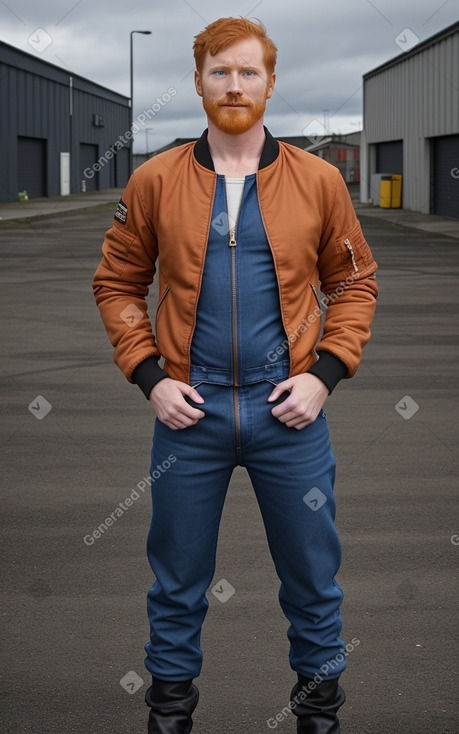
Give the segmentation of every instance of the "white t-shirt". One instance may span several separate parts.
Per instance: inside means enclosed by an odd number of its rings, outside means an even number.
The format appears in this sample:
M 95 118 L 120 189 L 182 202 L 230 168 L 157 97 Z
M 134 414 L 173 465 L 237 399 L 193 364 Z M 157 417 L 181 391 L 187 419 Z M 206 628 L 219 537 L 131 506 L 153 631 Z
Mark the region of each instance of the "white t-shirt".
M 245 178 L 235 178 L 225 177 L 225 178 L 228 212 L 228 223 L 230 231 L 235 228 L 239 213 L 243 192 L 245 182 Z

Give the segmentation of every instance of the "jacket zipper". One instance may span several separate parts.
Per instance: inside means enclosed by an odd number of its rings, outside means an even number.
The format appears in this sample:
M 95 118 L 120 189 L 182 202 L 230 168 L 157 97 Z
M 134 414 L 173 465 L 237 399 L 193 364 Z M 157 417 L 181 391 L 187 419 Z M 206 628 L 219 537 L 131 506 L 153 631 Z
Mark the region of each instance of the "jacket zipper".
M 233 395 L 236 441 L 236 449 L 241 449 L 241 431 L 239 405 L 239 373 L 238 356 L 237 333 L 237 306 L 236 283 L 236 249 L 237 244 L 236 237 L 236 226 L 230 231 L 229 244 L 231 248 L 231 262 L 232 282 L 231 286 L 232 292 L 232 345 L 233 367 Z
M 319 307 L 321 306 L 318 295 L 317 290 L 314 284 L 310 283 L 310 286 L 312 290 L 316 300 Z
M 350 254 L 352 263 L 354 270 L 355 273 L 359 272 L 358 266 L 357 266 L 353 249 L 352 245 L 348 237 L 343 241 L 346 246 Z
M 269 246 L 273 260 L 274 269 L 278 288 L 280 310 L 281 314 L 281 318 L 285 334 L 287 337 L 288 331 L 285 322 L 284 314 L 284 310 L 282 302 L 282 292 L 279 277 L 277 265 L 277 261 L 275 255 L 268 232 L 265 222 L 264 215 L 260 203 L 258 192 L 259 180 L 259 176 L 257 171 L 257 198 L 259 206 L 260 214 L 264 230 Z

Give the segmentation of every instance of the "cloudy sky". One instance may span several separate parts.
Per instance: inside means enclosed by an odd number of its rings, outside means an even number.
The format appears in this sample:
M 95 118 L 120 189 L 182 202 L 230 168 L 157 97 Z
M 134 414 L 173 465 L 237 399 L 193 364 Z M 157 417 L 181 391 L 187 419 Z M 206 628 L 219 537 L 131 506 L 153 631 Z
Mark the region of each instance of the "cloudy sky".
M 194 91 L 192 45 L 194 36 L 217 17 L 238 16 L 261 20 L 278 48 L 277 81 L 275 94 L 268 103 L 266 123 L 274 135 L 299 135 L 324 128 L 332 133 L 354 132 L 362 127 L 362 75 L 455 22 L 459 17 L 459 0 L 255 0 L 68 0 L 0 0 L 0 40 L 129 97 L 129 34 L 131 30 L 151 30 L 152 35 L 134 35 L 134 116 L 151 107 L 159 96 L 163 102 L 161 108 L 136 136 L 134 151 L 154 150 L 178 137 L 198 137 L 206 124 L 201 102 Z M 168 100 L 167 92 L 172 86 L 177 92 Z

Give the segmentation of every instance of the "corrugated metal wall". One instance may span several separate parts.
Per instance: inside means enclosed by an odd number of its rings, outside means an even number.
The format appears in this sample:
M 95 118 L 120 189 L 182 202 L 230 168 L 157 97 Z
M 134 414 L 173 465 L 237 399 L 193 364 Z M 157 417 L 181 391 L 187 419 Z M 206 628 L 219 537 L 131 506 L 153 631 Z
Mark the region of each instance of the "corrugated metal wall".
M 20 183 L 18 173 L 18 138 L 40 139 L 46 141 L 45 180 L 45 192 L 47 196 L 60 195 L 60 152 L 70 152 L 71 182 L 71 192 L 81 191 L 84 176 L 80 161 L 80 142 L 97 146 L 97 161 L 130 129 L 130 111 L 127 98 L 80 77 L 72 77 L 73 89 L 71 93 L 71 75 L 65 71 L 1 42 L 0 44 L 0 201 L 16 201 Z M 97 177 L 99 188 L 106 188 L 125 185 L 129 171 L 128 147 L 124 147 L 113 156 L 104 160 Z M 94 126 L 94 114 L 103 118 L 103 126 Z M 73 99 L 73 116 L 69 115 L 71 94 Z
M 403 140 L 403 207 L 430 214 L 432 205 L 431 172 L 432 138 L 459 133 L 459 24 L 455 24 L 444 38 L 441 33 L 432 39 L 432 43 L 420 44 L 419 51 L 413 50 L 390 65 L 386 65 L 364 76 L 364 132 L 362 158 L 366 162 L 362 172 L 361 199 L 367 201 L 369 193 L 367 184 L 375 170 L 375 158 L 371 146 L 387 141 Z

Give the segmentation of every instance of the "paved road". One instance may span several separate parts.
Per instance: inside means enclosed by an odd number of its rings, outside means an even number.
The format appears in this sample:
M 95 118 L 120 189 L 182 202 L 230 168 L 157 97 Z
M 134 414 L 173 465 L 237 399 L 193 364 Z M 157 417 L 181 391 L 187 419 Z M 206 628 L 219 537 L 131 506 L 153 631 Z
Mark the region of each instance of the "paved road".
M 3 619 L 1 734 L 120 734 L 145 732 L 146 709 L 142 700 L 148 679 L 143 667 L 143 645 L 148 635 L 144 595 L 152 580 L 143 549 L 151 512 L 148 495 L 134 490 L 146 474 L 154 414 L 138 389 L 128 385 L 111 361 L 111 350 L 93 301 L 90 284 L 111 212 L 97 210 L 0 229 L 2 321 L 1 424 L 3 579 L 1 602 Z M 341 714 L 343 734 L 440 734 L 457 732 L 457 595 L 455 584 L 459 547 L 457 508 L 459 249 L 455 239 L 397 228 L 373 219 L 361 219 L 379 264 L 381 293 L 372 340 L 356 379 L 341 384 L 326 406 L 338 465 L 338 523 L 344 554 L 339 580 L 344 589 L 344 639 L 357 641 L 348 657 L 349 666 L 343 680 L 349 699 Z M 224 604 L 210 593 L 210 608 L 204 630 L 205 667 L 200 680 L 201 702 L 195 716 L 195 734 L 266 734 L 274 728 L 281 734 L 296 731 L 292 715 L 274 718 L 286 708 L 294 678 L 287 664 L 286 623 L 277 604 L 277 583 L 256 505 L 244 470 L 234 472 L 223 520 L 215 582 L 225 578 L 236 590 Z M 121 505 L 125 509 L 92 545 L 83 541 Z

